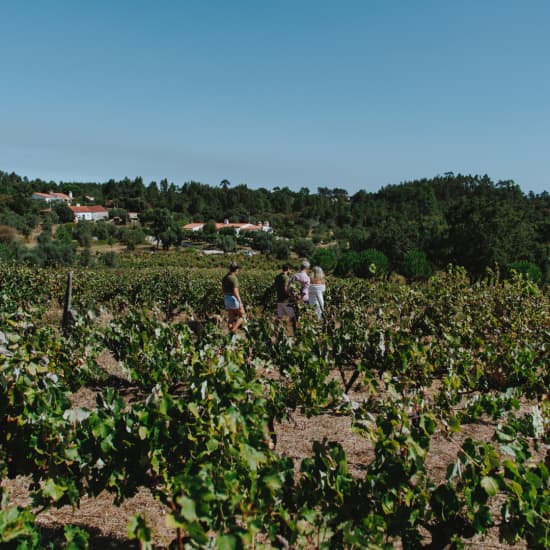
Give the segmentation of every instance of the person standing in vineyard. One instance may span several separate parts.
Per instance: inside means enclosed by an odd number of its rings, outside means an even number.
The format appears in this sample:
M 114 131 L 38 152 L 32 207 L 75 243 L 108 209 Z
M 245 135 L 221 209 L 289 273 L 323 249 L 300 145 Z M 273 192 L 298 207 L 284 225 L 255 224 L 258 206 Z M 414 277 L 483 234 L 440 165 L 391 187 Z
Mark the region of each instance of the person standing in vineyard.
M 295 316 L 294 308 L 288 303 L 291 296 L 289 291 L 290 269 L 289 263 L 282 266 L 282 270 L 275 278 L 274 285 L 277 297 L 277 317 L 281 319 L 288 317 L 292 322 Z
M 300 265 L 300 271 L 296 273 L 290 278 L 288 287 L 291 294 L 296 302 L 302 302 L 309 305 L 309 289 L 311 280 L 307 272 L 309 271 L 310 265 L 309 260 L 303 259 Z
M 222 291 L 224 295 L 224 306 L 228 313 L 228 324 L 229 330 L 233 333 L 237 333 L 236 332 L 243 322 L 244 310 L 243 304 L 239 292 L 239 285 L 237 275 L 239 268 L 238 263 L 232 262 L 227 273 L 222 279 Z
M 309 289 L 309 304 L 314 307 L 318 319 L 321 319 L 324 311 L 324 293 L 326 289 L 326 284 L 324 270 L 319 266 L 314 266 L 312 269 L 311 283 Z

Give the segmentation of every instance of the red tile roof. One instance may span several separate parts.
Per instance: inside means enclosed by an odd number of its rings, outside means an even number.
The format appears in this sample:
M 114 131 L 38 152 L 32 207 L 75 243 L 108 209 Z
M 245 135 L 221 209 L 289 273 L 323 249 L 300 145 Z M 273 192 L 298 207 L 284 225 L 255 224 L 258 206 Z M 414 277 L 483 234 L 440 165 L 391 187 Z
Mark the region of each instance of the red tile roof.
M 107 212 L 107 209 L 102 206 L 98 205 L 92 205 L 90 206 L 72 206 L 68 207 L 76 214 L 77 213 L 84 213 L 88 212 L 93 213 L 100 213 Z

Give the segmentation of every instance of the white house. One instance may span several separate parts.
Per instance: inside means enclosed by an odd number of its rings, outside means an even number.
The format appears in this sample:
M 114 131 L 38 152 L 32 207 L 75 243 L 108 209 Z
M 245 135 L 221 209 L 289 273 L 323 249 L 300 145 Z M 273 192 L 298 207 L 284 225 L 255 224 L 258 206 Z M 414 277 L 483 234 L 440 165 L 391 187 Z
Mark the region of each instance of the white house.
M 67 193 L 69 194 L 53 192 L 45 193 L 35 192 L 32 196 L 33 199 L 40 200 L 45 202 L 49 204 L 56 201 L 63 201 L 69 204 L 73 199 L 72 192 Z
M 237 235 L 242 231 L 258 231 L 273 232 L 269 222 L 258 222 L 258 224 L 244 223 L 230 223 L 227 219 L 222 223 L 216 223 L 216 230 L 218 231 L 224 228 L 234 228 Z M 188 223 L 184 227 L 185 230 L 189 230 L 195 232 L 203 229 L 205 222 Z
M 99 220 L 108 219 L 108 211 L 105 207 L 98 205 L 85 206 L 81 206 L 77 205 L 68 207 L 72 210 L 74 217 L 75 221 L 85 220 L 94 222 Z

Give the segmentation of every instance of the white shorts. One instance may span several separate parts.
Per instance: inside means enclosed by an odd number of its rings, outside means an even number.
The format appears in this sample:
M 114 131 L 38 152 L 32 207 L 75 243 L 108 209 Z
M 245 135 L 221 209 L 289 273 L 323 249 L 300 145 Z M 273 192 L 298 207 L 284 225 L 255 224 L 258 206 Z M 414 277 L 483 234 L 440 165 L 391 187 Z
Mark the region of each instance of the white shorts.
M 277 315 L 279 318 L 288 317 L 292 320 L 295 316 L 295 312 L 294 307 L 285 302 L 279 302 L 281 303 L 277 303 Z
M 240 308 L 240 304 L 236 297 L 232 295 L 224 295 L 224 305 L 226 310 L 237 310 Z

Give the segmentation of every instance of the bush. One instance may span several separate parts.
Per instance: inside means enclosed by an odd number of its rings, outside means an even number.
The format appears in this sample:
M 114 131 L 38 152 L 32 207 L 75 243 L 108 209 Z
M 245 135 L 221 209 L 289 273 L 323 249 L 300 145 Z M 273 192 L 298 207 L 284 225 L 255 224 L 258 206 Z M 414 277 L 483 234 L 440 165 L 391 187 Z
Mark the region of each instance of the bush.
M 236 249 L 236 242 L 235 237 L 229 234 L 219 234 L 216 239 L 216 246 L 225 252 L 234 252 Z
M 271 235 L 265 232 L 261 231 L 257 231 L 252 234 L 251 246 L 254 249 L 265 253 L 270 251 L 273 239 Z
M 16 236 L 16 232 L 14 228 L 6 225 L 0 225 L 0 243 L 4 243 L 8 244 L 14 241 Z
M 341 254 L 338 258 L 334 273 L 339 276 L 346 276 L 355 273 L 357 269 L 359 262 L 359 257 L 357 251 L 348 251 Z
M 92 231 L 93 236 L 102 241 L 106 241 L 109 237 L 113 237 L 117 231 L 117 227 L 111 223 L 106 222 L 101 220 L 94 224 Z
M 358 262 L 354 273 L 359 277 L 365 278 L 374 277 L 378 277 L 386 275 L 389 271 L 389 260 L 385 254 L 375 249 L 368 249 L 358 253 Z
M 134 250 L 136 246 L 145 242 L 145 234 L 141 228 L 129 228 L 127 229 L 123 229 L 120 233 L 120 241 L 127 246 L 128 250 Z
M 217 233 L 217 229 L 216 222 L 214 221 L 210 221 L 206 222 L 201 230 L 204 236 L 212 236 L 216 234 Z
M 52 207 L 52 211 L 57 215 L 58 223 L 68 223 L 74 221 L 74 215 L 72 211 L 68 205 L 63 201 L 56 201 Z
M 524 260 L 515 262 L 509 265 L 507 271 L 509 278 L 515 272 L 522 275 L 538 285 L 542 282 L 542 272 L 540 268 L 535 264 L 528 261 Z
M 271 252 L 276 259 L 281 260 L 287 260 L 290 254 L 290 249 L 288 241 L 281 239 L 277 239 L 272 242 Z
M 77 241 L 79 245 L 83 247 L 87 247 L 91 246 L 92 238 L 93 226 L 92 222 L 85 220 L 80 220 L 73 228 L 73 238 Z
M 181 242 L 182 238 L 181 231 L 178 225 L 174 224 L 168 227 L 159 235 L 162 245 L 163 250 L 168 250 L 172 246 L 178 246 Z
M 78 259 L 78 265 L 82 266 L 83 267 L 92 267 L 94 262 L 93 263 L 93 259 L 90 248 L 84 248 L 78 256 L 77 261 Z
M 120 208 L 111 208 L 108 212 L 108 216 L 110 220 L 114 219 L 119 223 L 124 224 L 129 222 L 129 214 L 127 210 Z
M 48 235 L 43 233 L 40 236 L 38 245 L 35 249 L 24 256 L 23 260 L 33 264 L 48 267 L 70 266 L 73 264 L 75 251 L 72 243 L 61 240 L 51 240 Z
M 299 257 L 309 258 L 312 254 L 314 250 L 314 245 L 312 241 L 308 239 L 299 239 L 293 244 L 293 249 Z
M 55 239 L 59 241 L 63 241 L 70 242 L 72 241 L 72 232 L 70 228 L 68 226 L 64 225 L 60 225 L 57 229 L 55 235 Z
M 412 280 L 425 280 L 432 276 L 433 271 L 425 253 L 421 251 L 413 250 L 407 252 L 402 263 L 402 273 L 408 278 Z
M 110 251 L 101 255 L 100 260 L 101 263 L 107 267 L 113 268 L 118 266 L 119 264 L 119 258 L 116 252 L 112 251 Z
M 19 258 L 22 252 L 22 247 L 15 241 L 7 243 L 0 240 L 0 262 L 9 262 L 15 260 Z
M 311 262 L 312 266 L 317 265 L 323 268 L 324 271 L 332 271 L 335 267 L 337 262 L 336 255 L 333 250 L 324 248 L 317 248 L 314 252 L 311 258 Z

